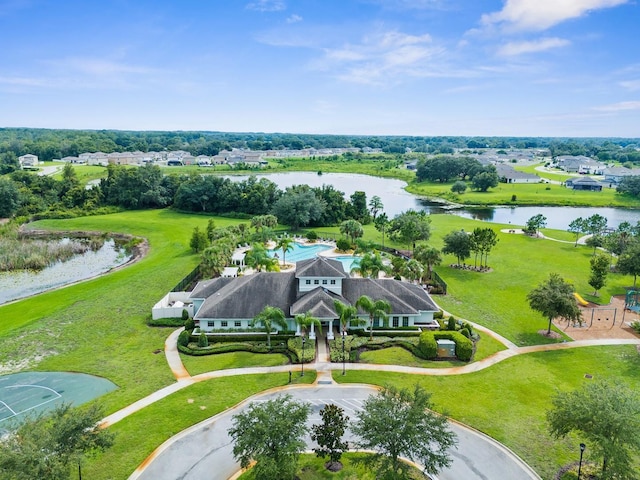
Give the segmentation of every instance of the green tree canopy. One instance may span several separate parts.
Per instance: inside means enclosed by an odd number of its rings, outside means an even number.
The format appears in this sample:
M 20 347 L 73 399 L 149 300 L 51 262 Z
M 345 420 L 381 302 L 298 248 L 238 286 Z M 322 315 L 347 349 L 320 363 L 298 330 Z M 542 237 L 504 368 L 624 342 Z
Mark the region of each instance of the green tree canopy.
M 350 219 L 342 222 L 340 226 L 340 232 L 345 235 L 349 236 L 351 239 L 351 243 L 354 244 L 357 238 L 363 237 L 364 232 L 362 224 L 356 220 Z
M 320 410 L 322 424 L 312 425 L 311 439 L 319 445 L 313 450 L 319 458 L 323 458 L 328 457 L 332 467 L 331 470 L 334 471 L 337 463 L 341 467 L 340 460 L 342 455 L 349 447 L 349 443 L 343 440 L 348 424 L 348 418 L 342 408 L 334 404 L 328 404 Z
M 319 219 L 324 211 L 325 207 L 324 201 L 318 198 L 312 190 L 304 190 L 300 191 L 293 189 L 288 189 L 274 205 L 272 211 L 282 223 L 290 226 L 292 230 L 298 230 L 299 228 Z
M 444 245 L 442 249 L 442 253 L 447 254 L 452 254 L 456 256 L 458 265 L 461 265 L 465 259 L 470 257 L 472 245 L 470 235 L 463 230 L 455 230 L 444 236 L 443 241 L 444 241 Z
M 414 247 L 416 241 L 420 240 L 425 241 L 430 238 L 431 230 L 431 220 L 428 214 L 424 211 L 408 210 L 395 216 L 388 229 L 389 236 L 394 240 L 408 245 L 410 250 Z
M 351 429 L 359 437 L 358 448 L 376 451 L 370 462 L 379 474 L 379 478 L 398 479 L 407 477 L 409 465 L 402 461 L 401 456 L 424 465 L 424 473 L 435 475 L 440 470 L 450 465 L 452 461 L 449 450 L 457 444 L 456 435 L 449 430 L 446 418 L 431 411 L 430 394 L 417 384 L 413 391 L 391 387 L 384 388 L 378 393 L 369 397 L 364 403 L 363 409 L 356 414 L 357 418 Z
M 548 278 L 526 296 L 531 309 L 540 313 L 549 320 L 547 333 L 549 336 L 551 329 L 551 325 L 554 318 L 561 317 L 568 321 L 581 321 L 581 313 L 574 295 L 574 289 L 572 285 L 566 282 L 556 273 L 551 273 Z
M 254 459 L 257 463 L 254 468 L 256 480 L 291 480 L 295 479 L 299 455 L 307 448 L 304 438 L 308 431 L 307 422 L 311 409 L 308 404 L 295 401 L 290 395 L 284 395 L 275 399 L 260 403 L 251 403 L 246 412 L 238 413 L 232 417 L 233 426 L 228 432 L 234 442 L 233 455 L 240 463 L 243 468 L 247 468 Z
M 113 446 L 114 433 L 96 427 L 97 422 L 103 417 L 103 409 L 96 404 L 81 409 L 73 408 L 67 403 L 57 407 L 47 415 L 35 417 L 26 421 L 14 432 L 0 438 L 0 477 L 9 480 L 29 480 L 34 479 L 69 480 L 72 466 L 77 464 L 79 469 L 85 455 L 92 455 Z
M 640 448 L 640 398 L 636 392 L 623 384 L 604 381 L 586 382 L 582 387 L 570 392 L 559 392 L 552 400 L 552 409 L 547 412 L 547 419 L 551 434 L 557 438 L 563 438 L 572 432 L 577 433 L 580 440 L 584 440 L 590 458 L 602 460 L 602 474 L 597 478 L 606 479 L 637 479 L 636 473 L 640 470 L 640 466 L 637 462 L 637 453 Z

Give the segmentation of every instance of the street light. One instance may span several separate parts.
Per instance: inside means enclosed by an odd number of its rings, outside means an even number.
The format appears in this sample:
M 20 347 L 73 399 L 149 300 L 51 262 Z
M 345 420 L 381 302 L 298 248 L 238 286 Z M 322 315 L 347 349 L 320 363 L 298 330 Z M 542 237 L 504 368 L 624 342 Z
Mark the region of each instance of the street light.
M 580 480 L 581 474 L 581 468 L 582 464 L 583 454 L 586 448 L 586 446 L 584 443 L 580 443 L 580 456 L 578 474 L 578 480 Z
M 304 354 L 306 339 L 303 335 L 302 340 L 302 349 L 301 368 L 301 376 L 304 376 Z
M 342 373 L 343 377 L 346 373 L 345 370 L 345 344 L 346 332 L 343 328 L 342 333 L 342 351 L 343 365 L 343 369 Z

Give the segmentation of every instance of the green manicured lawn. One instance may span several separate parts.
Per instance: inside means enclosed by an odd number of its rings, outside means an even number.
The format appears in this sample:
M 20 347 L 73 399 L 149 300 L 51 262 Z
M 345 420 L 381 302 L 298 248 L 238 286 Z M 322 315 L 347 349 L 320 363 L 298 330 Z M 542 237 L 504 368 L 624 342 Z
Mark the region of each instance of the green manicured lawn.
M 174 381 L 162 352 L 165 338 L 173 329 L 147 327 L 146 323 L 152 306 L 194 268 L 199 259 L 187 247 L 194 226 L 205 229 L 209 216 L 182 214 L 166 209 L 37 222 L 33 228 L 92 230 L 128 233 L 148 238 L 151 248 L 149 255 L 137 263 L 103 277 L 0 307 L 0 363 L 19 369 L 78 371 L 106 377 L 121 387 L 103 398 L 108 414 Z M 447 408 L 453 415 L 506 442 L 543 474 L 570 458 L 568 442 L 556 442 L 557 449 L 550 449 L 542 433 L 543 415 L 554 387 L 567 388 L 578 385 L 584 373 L 617 375 L 638 384 L 639 363 L 633 347 L 608 347 L 538 354 L 510 360 L 482 372 L 458 377 L 418 377 L 433 393 L 439 409 Z M 593 290 L 587 285 L 591 248 L 515 235 L 498 233 L 499 242 L 489 257 L 490 274 L 449 268 L 456 259 L 448 255 L 436 270 L 448 283 L 450 295 L 433 297 L 438 304 L 456 316 L 483 324 L 521 345 L 541 343 L 548 340 L 535 333 L 546 326 L 548 321 L 529 309 L 525 295 L 552 272 L 556 272 L 575 285 L 576 291 L 584 296 Z M 112 427 L 123 432 L 116 448 L 90 463 L 94 473 L 86 478 L 106 478 L 113 467 L 113 478 L 125 478 L 150 451 L 169 436 L 248 394 L 242 388 L 243 376 L 215 387 L 204 412 L 185 405 L 187 396 L 175 401 L 178 411 L 155 405 Z M 443 236 L 453 230 L 490 226 L 497 231 L 510 226 L 490 224 L 450 215 L 433 215 L 431 244 L 441 249 Z M 347 381 L 381 384 L 392 381 L 408 385 L 416 381 L 416 377 L 374 372 L 348 372 Z M 602 299 L 624 291 L 624 286 L 632 283 L 631 277 L 610 274 L 608 284 L 601 292 Z M 501 347 L 486 337 L 480 342 L 476 358 L 489 356 Z M 216 360 L 205 357 L 187 366 L 195 372 L 213 370 Z M 371 224 L 364 227 L 367 238 L 380 242 L 380 235 Z M 214 217 L 217 226 L 236 224 L 237 220 Z M 269 380 L 255 383 L 252 392 L 272 385 Z M 240 364 L 239 358 L 225 357 L 228 366 Z M 563 238 L 564 232 L 544 231 L 553 238 Z M 316 229 L 320 232 L 338 232 L 337 227 Z M 14 362 L 25 359 L 32 362 L 21 367 Z M 386 239 L 384 244 L 406 249 Z M 287 381 L 284 373 L 279 384 Z
M 431 361 L 418 358 L 408 351 L 401 347 L 390 347 L 385 349 L 366 351 L 360 355 L 360 363 L 383 364 L 399 365 L 424 368 L 444 368 L 468 365 L 468 362 L 443 360 L 441 361 Z M 481 338 L 477 345 L 477 350 L 472 360 L 478 361 L 506 348 L 501 343 L 489 336 L 481 333 Z
M 391 364 L 424 368 L 446 368 L 454 366 L 461 366 L 466 365 L 466 362 L 445 360 L 441 361 L 432 361 L 426 360 L 416 357 L 406 350 L 400 347 L 390 347 L 383 349 L 363 352 L 360 356 L 360 363 L 379 364 Z
M 547 327 L 548 321 L 529 307 L 526 296 L 530 291 L 547 278 L 550 272 L 556 272 L 575 286 L 576 291 L 584 297 L 593 291 L 588 282 L 592 249 L 586 246 L 574 247 L 572 234 L 562 231 L 545 229 L 544 234 L 554 238 L 567 240 L 571 243 L 565 243 L 500 232 L 513 227 L 463 218 L 455 215 L 431 215 L 432 234 L 428 243 L 439 249 L 443 247 L 443 237 L 451 231 L 463 229 L 468 232 L 476 228 L 492 228 L 498 235 L 499 242 L 489 255 L 488 262 L 493 271 L 487 273 L 451 268 L 457 261 L 453 255 L 444 255 L 442 264 L 434 269 L 448 283 L 448 295 L 432 297 L 438 305 L 459 318 L 464 318 L 479 323 L 492 329 L 519 345 L 527 345 L 554 342 L 536 332 Z M 625 293 L 625 286 L 633 285 L 633 277 L 610 273 L 608 277 L 607 284 L 600 292 L 600 301 L 606 303 L 612 295 Z M 365 238 L 381 243 L 381 234 L 371 225 L 365 225 Z M 316 231 L 339 235 L 338 228 L 321 228 Z M 402 245 L 385 239 L 385 245 L 406 249 L 408 245 Z M 474 262 L 472 257 L 467 263 Z
M 94 459 L 89 459 L 83 469 L 84 478 L 99 480 L 125 479 L 160 445 L 172 436 L 193 425 L 232 407 L 246 398 L 270 388 L 286 385 L 288 381 L 288 374 L 274 374 L 250 375 L 215 379 L 192 385 L 169 396 L 109 427 L 116 434 L 114 446 Z M 305 377 L 294 376 L 293 383 L 305 384 L 312 383 L 315 379 L 315 372 L 311 370 L 305 373 Z
M 73 165 L 77 177 L 81 184 L 84 185 L 89 181 L 108 177 L 107 176 L 107 171 L 106 167 L 90 165 Z M 62 180 L 62 171 L 59 171 L 52 177 L 58 180 Z
M 575 389 L 587 381 L 584 374 L 591 374 L 595 380 L 606 379 L 610 380 L 619 379 L 634 388 L 640 388 L 640 357 L 634 345 L 614 347 L 593 347 L 538 353 L 518 356 L 476 373 L 454 376 L 421 376 L 393 373 L 362 371 L 348 371 L 346 376 L 335 375 L 334 379 L 340 383 L 366 383 L 378 385 L 392 384 L 399 387 L 412 388 L 417 382 L 433 394 L 432 399 L 437 411 L 446 412 L 453 418 L 478 429 L 504 443 L 527 462 L 545 479 L 552 478 L 559 467 L 574 460 L 581 440 L 572 436 L 562 441 L 551 439 L 546 428 L 545 413 L 551 406 L 550 400 L 556 391 Z
M 499 183 L 497 187 L 490 189 L 486 192 L 479 192 L 468 189 L 465 193 L 460 195 L 452 193 L 450 189 L 454 182 L 444 184 L 412 181 L 406 189 L 411 193 L 431 197 L 442 198 L 452 202 L 471 205 L 544 205 L 586 206 L 601 207 L 608 206 L 629 207 L 636 208 L 640 207 L 640 199 L 616 193 L 615 189 L 604 189 L 600 192 L 580 191 L 569 189 L 564 186 L 555 184 L 511 184 Z M 516 201 L 512 201 L 512 195 L 516 195 Z
M 188 244 L 193 226 L 205 227 L 209 217 L 178 214 L 168 209 L 130 212 L 65 220 L 52 220 L 36 222 L 34 228 L 93 230 L 130 233 L 148 238 L 151 248 L 148 256 L 132 265 L 99 278 L 40 295 L 0 307 L 0 363 L 13 366 L 16 370 L 24 368 L 59 371 L 78 371 L 105 377 L 117 384 L 119 389 L 105 396 L 104 400 L 108 412 L 118 409 L 174 381 L 163 354 L 164 341 L 172 329 L 150 328 L 145 324 L 152 306 L 179 282 L 198 262 L 197 256 L 191 253 Z M 237 222 L 232 219 L 215 219 L 217 225 L 222 226 Z M 19 367 L 18 360 L 29 362 Z
M 540 162 L 539 164 L 523 166 L 513 165 L 515 170 L 540 176 L 542 178 L 557 181 L 563 182 L 571 178 L 575 178 L 575 176 L 569 175 L 558 169 L 551 171 L 539 171 L 535 169 L 543 164 Z
M 248 352 L 230 352 L 218 354 L 202 356 L 180 355 L 185 367 L 191 375 L 195 375 L 210 371 L 237 368 L 241 368 L 263 366 L 278 366 L 290 363 L 288 358 L 284 355 L 280 354 L 256 354 Z
M 325 479 L 342 480 L 376 480 L 376 473 L 366 469 L 361 463 L 354 462 L 354 460 L 363 458 L 367 454 L 361 453 L 344 453 L 341 459 L 344 468 L 338 472 L 331 472 L 326 469 L 324 465 L 328 459 L 322 459 L 317 457 L 313 454 L 302 454 L 299 460 L 297 478 L 300 480 L 321 480 Z M 255 478 L 254 471 L 250 469 L 239 477 L 239 480 L 252 480 Z M 412 479 L 426 479 L 427 477 L 417 470 L 414 469 Z

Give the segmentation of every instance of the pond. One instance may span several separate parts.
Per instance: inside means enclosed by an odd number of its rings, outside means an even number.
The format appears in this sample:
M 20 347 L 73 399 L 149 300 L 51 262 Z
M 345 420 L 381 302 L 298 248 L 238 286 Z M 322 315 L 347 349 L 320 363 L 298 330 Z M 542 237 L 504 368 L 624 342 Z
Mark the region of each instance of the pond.
M 107 272 L 116 267 L 124 264 L 132 257 L 124 249 L 117 245 L 113 239 L 107 239 L 101 248 L 95 251 L 90 250 L 83 254 L 76 256 L 65 262 L 59 262 L 39 271 L 0 272 L 0 304 L 23 298 L 79 281 L 88 279 Z
M 356 174 L 340 173 L 326 173 L 319 175 L 314 172 L 288 172 L 259 175 L 275 183 L 282 189 L 295 185 L 307 184 L 312 187 L 320 187 L 325 184 L 332 185 L 338 190 L 344 192 L 347 198 L 356 191 L 365 191 L 368 200 L 375 195 L 380 197 L 384 206 L 384 210 L 390 218 L 408 209 L 423 210 L 433 214 L 454 214 L 468 218 L 491 222 L 523 226 L 529 218 L 539 213 L 547 217 L 547 228 L 566 230 L 571 221 L 579 217 L 588 217 L 597 213 L 608 219 L 608 226 L 614 228 L 624 221 L 634 224 L 640 220 L 640 209 L 631 209 L 596 207 L 541 207 L 537 206 L 462 208 L 451 209 L 409 193 L 404 190 L 406 183 L 401 180 Z M 247 176 L 227 176 L 227 178 L 238 181 L 247 179 Z

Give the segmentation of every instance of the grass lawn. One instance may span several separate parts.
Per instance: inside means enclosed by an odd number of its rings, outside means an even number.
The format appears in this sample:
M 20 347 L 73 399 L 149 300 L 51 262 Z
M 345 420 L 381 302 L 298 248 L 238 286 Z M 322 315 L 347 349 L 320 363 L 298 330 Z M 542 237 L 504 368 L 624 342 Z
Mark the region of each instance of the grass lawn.
M 173 329 L 149 328 L 146 323 L 151 307 L 196 266 L 198 259 L 187 246 L 194 225 L 205 228 L 209 217 L 179 214 L 167 209 L 130 212 L 65 220 L 51 220 L 34 223 L 33 228 L 92 230 L 130 233 L 148 238 L 151 248 L 148 256 L 137 263 L 99 278 L 40 295 L 0 307 L 0 363 L 11 366 L 13 371 L 28 369 L 83 372 L 105 377 L 121 387 L 103 398 L 109 413 L 142 397 L 174 381 L 162 352 L 165 339 Z M 220 226 L 237 222 L 227 219 L 216 219 L 216 224 Z
M 557 184 L 511 184 L 499 183 L 497 187 L 484 192 L 473 191 L 469 189 L 461 195 L 454 194 L 450 189 L 454 182 L 444 184 L 412 181 L 406 189 L 411 193 L 431 197 L 442 198 L 451 202 L 469 205 L 550 205 L 602 207 L 609 206 L 636 208 L 640 207 L 640 199 L 616 193 L 615 189 L 605 189 L 600 192 L 582 191 L 573 190 Z M 515 194 L 516 201 L 511 200 Z
M 484 432 L 508 446 L 528 463 L 545 479 L 551 478 L 562 465 L 574 461 L 580 439 L 572 437 L 562 440 L 554 440 L 547 432 L 545 413 L 551 406 L 551 399 L 557 390 L 564 391 L 574 389 L 586 382 L 584 375 L 590 373 L 596 379 L 621 380 L 633 388 L 640 388 L 640 358 L 634 346 L 614 347 L 596 347 L 537 353 L 518 356 L 476 373 L 448 377 L 422 376 L 384 372 L 348 371 L 346 376 L 335 375 L 334 379 L 340 383 L 364 383 L 412 388 L 417 382 L 433 394 L 432 400 L 437 411 L 446 412 L 453 418 Z
M 194 226 L 204 229 L 210 216 L 182 214 L 167 209 L 35 222 L 34 228 L 89 230 L 130 233 L 148 238 L 151 248 L 148 256 L 138 263 L 96 279 L 0 307 L 0 362 L 16 371 L 28 369 L 83 372 L 106 377 L 120 387 L 102 398 L 108 414 L 174 381 L 161 352 L 170 329 L 146 326 L 151 307 L 199 262 L 187 246 Z M 543 473 L 570 458 L 568 443 L 557 442 L 558 448 L 551 451 L 540 433 L 543 414 L 555 386 L 567 388 L 578 385 L 586 371 L 598 375 L 614 372 L 637 381 L 638 369 L 637 355 L 631 347 L 608 347 L 530 355 L 505 362 L 477 374 L 443 378 L 419 377 L 432 392 L 439 408 L 448 408 L 455 417 L 474 425 L 508 444 Z M 456 260 L 448 255 L 436 270 L 449 284 L 449 296 L 435 296 L 435 301 L 455 315 L 487 326 L 521 345 L 541 343 L 546 340 L 535 332 L 546 327 L 548 321 L 529 309 L 525 295 L 551 272 L 556 272 L 572 283 L 583 296 L 593 290 L 587 285 L 591 248 L 499 232 L 499 242 L 488 259 L 493 272 L 484 274 L 448 268 Z M 268 388 L 271 380 L 256 381 L 254 386 L 243 391 L 244 376 L 223 383 L 208 382 L 201 387 L 212 398 L 204 411 L 188 408 L 185 397 L 165 410 L 163 401 L 112 427 L 122 435 L 115 448 L 91 462 L 89 478 L 125 478 L 146 455 L 167 437 L 253 392 Z M 433 215 L 431 244 L 441 249 L 443 236 L 451 231 L 489 226 L 497 231 L 508 227 L 447 215 Z M 417 377 L 373 372 L 348 372 L 347 380 L 379 384 L 391 381 L 410 385 Z M 605 299 L 632 283 L 631 277 L 612 274 L 600 297 Z M 482 340 L 477 355 L 490 355 L 498 347 Z M 365 227 L 366 237 L 380 242 L 380 234 L 370 224 Z M 235 224 L 237 220 L 213 217 L 217 227 Z M 210 365 L 188 365 L 195 371 L 213 370 Z M 338 227 L 316 230 L 338 233 Z M 239 360 L 228 357 L 228 365 L 236 365 Z M 386 239 L 385 244 L 405 248 Z
M 342 480 L 377 480 L 376 472 L 373 472 L 360 463 L 354 462 L 366 456 L 364 453 L 344 453 L 341 459 L 344 468 L 338 472 L 330 472 L 324 466 L 327 460 L 316 457 L 314 454 L 304 454 L 300 455 L 298 472 L 296 476 L 299 480 L 321 480 L 325 479 Z M 239 480 L 252 480 L 255 478 L 254 471 L 250 469 L 239 477 Z M 428 478 L 416 469 L 412 471 L 412 479 L 424 479 Z
M 535 169 L 538 167 L 544 165 L 542 162 L 538 164 L 523 166 L 513 165 L 515 170 L 540 176 L 542 178 L 551 180 L 556 181 L 563 182 L 571 178 L 575 178 L 575 175 L 570 175 L 559 169 L 556 169 L 550 172 L 548 171 L 539 171 Z
M 467 362 L 441 360 L 443 361 L 431 361 L 418 358 L 408 351 L 401 347 L 390 347 L 385 349 L 366 351 L 360 355 L 360 363 L 401 365 L 406 366 L 426 368 L 443 368 L 461 366 L 467 365 Z M 473 359 L 474 361 L 478 361 L 506 348 L 500 342 L 485 334 L 480 333 L 481 338 L 477 345 L 477 349 Z
M 432 298 L 442 308 L 460 318 L 464 318 L 487 326 L 519 345 L 527 345 L 554 342 L 536 332 L 547 327 L 548 321 L 539 314 L 531 310 L 525 296 L 553 272 L 560 274 L 563 278 L 574 285 L 577 292 L 584 296 L 594 291 L 588 282 L 592 249 L 586 246 L 575 247 L 573 243 L 565 243 L 500 232 L 510 226 L 468 219 L 453 215 L 432 215 L 430 244 L 439 249 L 443 248 L 443 237 L 451 231 L 463 229 L 468 232 L 478 227 L 494 229 L 498 235 L 498 243 L 489 256 L 488 263 L 493 270 L 489 274 L 451 268 L 457 261 L 453 255 L 444 255 L 442 264 L 434 269 L 448 283 L 448 296 L 437 295 Z M 599 301 L 607 303 L 611 295 L 625 293 L 624 287 L 633 284 L 632 277 L 609 273 L 607 283 L 600 293 Z M 544 235 L 573 242 L 574 236 L 564 231 L 544 229 Z M 381 234 L 371 225 L 366 225 L 364 238 L 381 243 Z M 406 250 L 408 245 L 402 245 L 385 238 L 385 245 Z M 337 227 L 315 229 L 320 233 L 324 232 L 340 235 Z
M 106 167 L 91 165 L 72 165 L 76 173 L 76 175 L 81 184 L 84 185 L 91 180 L 95 180 L 107 177 L 107 171 Z M 62 169 L 53 176 L 57 180 L 62 180 Z
M 270 388 L 286 385 L 289 377 L 284 373 L 278 375 L 274 374 L 252 375 L 215 379 L 195 384 L 177 392 L 126 418 L 109 428 L 116 434 L 114 446 L 95 458 L 88 459 L 83 469 L 86 478 L 97 480 L 126 479 L 157 447 L 172 436 L 189 427 L 234 406 L 246 398 Z M 311 383 L 315 380 L 315 372 L 311 370 L 305 377 L 294 376 L 293 382 L 302 384 Z
M 248 352 L 230 352 L 220 354 L 201 356 L 195 356 L 180 354 L 183 363 L 188 372 L 192 375 L 196 375 L 205 372 L 217 370 L 263 366 L 277 366 L 289 364 L 289 360 L 284 354 L 256 354 Z

